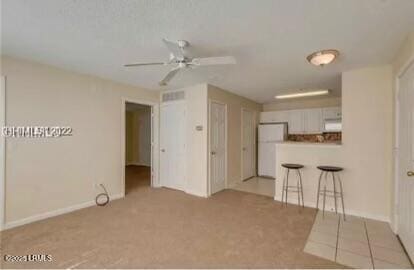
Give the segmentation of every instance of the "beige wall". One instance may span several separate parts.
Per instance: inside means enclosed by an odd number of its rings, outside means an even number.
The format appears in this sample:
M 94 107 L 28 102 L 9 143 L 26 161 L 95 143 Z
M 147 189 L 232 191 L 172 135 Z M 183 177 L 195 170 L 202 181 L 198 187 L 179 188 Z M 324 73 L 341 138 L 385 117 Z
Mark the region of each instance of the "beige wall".
M 393 74 L 394 98 L 396 98 L 397 92 L 396 85 L 397 87 L 397 79 L 401 72 L 406 68 L 410 61 L 414 61 L 414 32 L 407 36 L 407 37 L 398 51 L 394 59 L 393 64 Z M 397 223 L 396 221 L 397 217 L 395 211 L 396 206 L 397 208 L 396 195 L 396 178 L 394 178 L 394 182 L 392 186 L 391 199 L 390 205 L 392 214 L 392 219 L 394 230 L 396 230 Z M 393 131 L 394 129 L 393 137 L 393 141 L 396 142 L 396 125 L 397 121 L 394 121 Z M 393 116 L 394 120 L 396 115 L 395 111 L 396 109 L 394 103 Z M 395 166 L 393 166 L 393 175 L 395 175 Z M 396 148 L 399 146 L 395 144 Z
M 222 103 L 227 104 L 228 130 L 227 139 L 228 137 L 227 166 L 227 182 L 230 187 L 241 181 L 241 113 L 242 107 L 256 112 L 257 122 L 258 123 L 259 112 L 262 110 L 261 105 L 248 99 L 241 97 L 219 88 L 211 85 L 208 85 L 208 99 L 214 100 Z
M 414 57 L 414 32 L 409 35 L 408 35 L 406 39 L 399 50 L 398 51 L 394 59 L 393 64 L 394 73 L 397 73 L 402 67 L 406 65 L 408 61 Z
M 53 211 L 93 201 L 98 191 L 93 183 L 104 183 L 111 195 L 122 195 L 121 142 L 121 103 L 122 97 L 159 102 L 159 92 L 150 91 L 90 76 L 78 74 L 53 67 L 2 56 L 2 73 L 7 76 L 7 97 L 6 102 L 7 124 L 13 126 L 72 126 L 74 136 L 55 139 L 7 139 L 6 158 L 6 222 L 9 223 Z
M 341 97 L 322 97 L 318 98 L 310 98 L 279 101 L 271 103 L 263 104 L 263 111 L 280 111 L 285 110 L 304 109 L 313 108 L 328 107 L 341 106 Z
M 187 130 L 186 134 L 187 138 L 187 183 L 186 192 L 195 195 L 204 197 L 208 196 L 207 191 L 207 84 L 200 84 L 181 89 L 185 91 L 186 103 Z M 196 126 L 201 126 L 203 127 L 201 131 L 196 130 Z
M 342 97 L 343 141 L 344 161 L 348 166 L 356 170 L 349 175 L 354 181 L 346 184 L 349 191 L 358 194 L 358 199 L 351 201 L 355 209 L 359 208 L 361 212 L 368 213 L 374 216 L 382 216 L 390 221 L 390 206 L 392 182 L 393 147 L 393 103 L 392 66 L 380 66 L 349 71 L 342 74 Z
M 342 175 L 345 193 L 345 206 L 349 213 L 382 220 L 390 221 L 391 210 L 390 203 L 391 198 L 393 153 L 393 119 L 392 115 L 393 103 L 392 66 L 380 66 L 344 72 L 342 76 L 342 110 L 343 128 L 342 147 L 310 147 L 298 145 L 290 146 L 283 146 L 277 153 L 278 169 L 281 162 L 295 162 L 303 163 L 307 168 L 304 173 L 305 191 L 305 202 L 311 205 L 315 205 L 318 173 L 315 168 L 318 164 L 342 166 L 345 170 Z M 281 178 L 281 170 L 277 170 L 277 178 Z M 277 197 L 280 190 L 280 183 L 277 183 Z

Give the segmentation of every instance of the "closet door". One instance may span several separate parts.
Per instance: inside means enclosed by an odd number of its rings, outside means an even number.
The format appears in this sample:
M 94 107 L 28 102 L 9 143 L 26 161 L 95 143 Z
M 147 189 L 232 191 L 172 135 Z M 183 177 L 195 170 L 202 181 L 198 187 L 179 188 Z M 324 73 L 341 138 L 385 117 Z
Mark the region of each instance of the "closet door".
M 399 103 L 398 110 L 399 114 L 398 137 L 398 184 L 398 234 L 408 254 L 413 261 L 414 257 L 414 61 L 413 64 L 407 69 L 403 75 L 398 78 L 399 86 Z
M 256 130 L 254 116 L 254 112 L 246 109 L 242 109 L 241 115 L 242 121 L 242 147 L 241 151 L 242 155 L 242 170 L 241 174 L 242 176 L 242 180 L 244 180 L 255 176 L 255 161 L 256 151 L 255 134 Z
M 226 183 L 226 105 L 218 103 L 211 101 L 210 104 L 210 172 L 210 177 L 211 195 L 226 188 Z
M 186 129 L 185 104 L 184 102 L 173 102 L 161 105 L 160 126 L 160 177 L 161 185 L 169 188 L 181 190 L 185 190 L 186 150 L 186 138 L 185 133 Z

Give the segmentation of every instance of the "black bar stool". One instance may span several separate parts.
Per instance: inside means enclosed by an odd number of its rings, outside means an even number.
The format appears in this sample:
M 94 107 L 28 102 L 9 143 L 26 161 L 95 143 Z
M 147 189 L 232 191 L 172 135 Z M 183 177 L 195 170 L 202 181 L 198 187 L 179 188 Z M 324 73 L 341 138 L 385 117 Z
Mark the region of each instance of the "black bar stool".
M 304 207 L 303 188 L 302 183 L 302 179 L 300 171 L 304 166 L 300 164 L 288 164 L 287 163 L 280 165 L 285 168 L 286 168 L 286 175 L 283 180 L 282 195 L 282 207 L 285 198 L 285 203 L 287 206 L 288 198 L 288 192 L 297 192 L 298 194 L 298 205 Z M 289 176 L 290 170 L 294 170 L 296 171 L 298 175 L 298 179 L 296 185 L 297 186 L 289 186 Z M 300 201 L 302 201 L 302 206 L 300 202 Z
M 330 166 L 317 166 L 317 168 L 322 171 L 321 172 L 318 183 L 318 187 L 317 200 L 316 208 L 319 209 L 319 196 L 323 194 L 323 216 L 324 214 L 325 208 L 325 204 L 327 193 L 330 195 L 327 195 L 334 198 L 335 208 L 335 212 L 338 213 L 337 208 L 337 198 L 340 197 L 342 206 L 343 216 L 344 222 L 345 220 L 345 211 L 343 193 L 342 182 L 338 173 L 344 169 L 340 167 Z M 331 173 L 332 177 L 333 190 L 327 190 L 326 187 L 328 180 L 328 174 Z M 325 181 L 323 190 L 321 190 L 321 181 L 323 177 L 324 175 L 325 177 Z M 336 182 L 340 183 L 339 184 L 339 191 L 337 191 L 336 186 Z M 337 177 L 334 176 L 336 175 Z

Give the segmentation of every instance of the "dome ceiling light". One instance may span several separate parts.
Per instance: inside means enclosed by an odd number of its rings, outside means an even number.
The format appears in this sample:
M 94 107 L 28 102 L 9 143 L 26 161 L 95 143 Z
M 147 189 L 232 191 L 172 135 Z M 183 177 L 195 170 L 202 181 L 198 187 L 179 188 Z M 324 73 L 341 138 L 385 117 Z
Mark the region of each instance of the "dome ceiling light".
M 339 50 L 329 49 L 327 50 L 323 50 L 316 52 L 313 53 L 308 56 L 307 55 L 307 60 L 312 64 L 316 66 L 323 66 L 329 64 L 336 59 L 339 55 Z

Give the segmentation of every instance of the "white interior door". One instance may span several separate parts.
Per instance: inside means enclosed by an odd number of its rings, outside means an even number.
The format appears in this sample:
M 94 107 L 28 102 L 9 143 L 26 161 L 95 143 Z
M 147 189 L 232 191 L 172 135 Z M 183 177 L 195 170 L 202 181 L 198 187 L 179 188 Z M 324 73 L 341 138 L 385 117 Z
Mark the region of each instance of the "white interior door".
M 211 102 L 210 105 L 210 172 L 211 194 L 215 193 L 224 189 L 226 185 L 225 181 L 226 177 L 226 111 L 226 106 L 215 102 Z
M 159 141 L 158 142 L 159 134 L 159 105 L 153 105 L 151 108 L 151 185 L 152 187 L 156 187 L 160 186 L 159 177 L 159 147 L 158 149 Z
M 5 137 L 0 135 L 0 231 L 3 229 L 5 221 L 5 173 L 6 145 L 6 141 Z M 6 124 L 6 100 L 5 102 L 6 94 L 6 79 L 3 75 L 0 78 L 0 131 Z
M 400 77 L 399 84 L 400 85 L 399 92 L 399 135 L 398 164 L 399 182 L 398 186 L 399 194 L 399 212 L 398 233 L 411 259 L 414 259 L 414 64 L 412 64 L 410 68 Z
M 185 103 L 181 102 L 172 102 L 172 103 L 161 105 L 160 124 L 160 181 L 162 186 L 180 190 L 184 190 L 185 188 L 186 150 L 186 138 L 185 133 L 186 131 Z
M 242 168 L 242 180 L 244 180 L 254 176 L 255 174 L 255 156 L 256 152 L 255 147 L 255 129 L 254 112 L 248 110 L 242 109 Z

